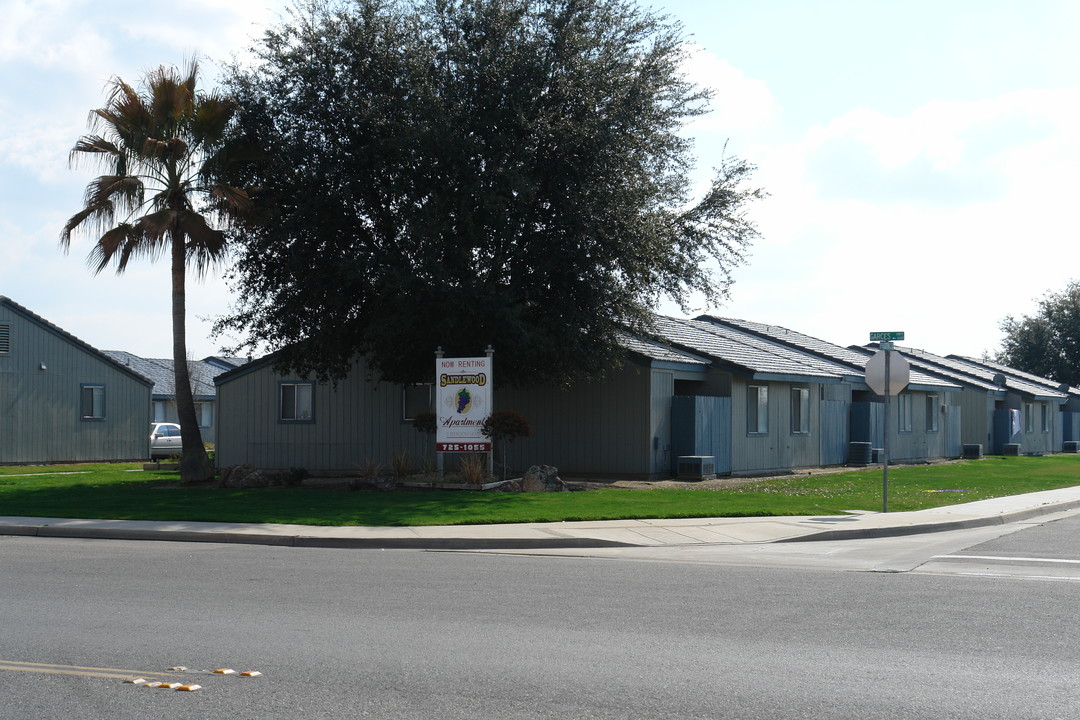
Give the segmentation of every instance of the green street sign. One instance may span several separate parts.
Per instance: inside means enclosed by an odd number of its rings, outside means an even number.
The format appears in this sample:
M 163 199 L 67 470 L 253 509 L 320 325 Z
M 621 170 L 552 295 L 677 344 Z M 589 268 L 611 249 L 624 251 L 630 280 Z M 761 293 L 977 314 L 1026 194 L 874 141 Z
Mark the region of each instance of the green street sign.
M 870 341 L 902 341 L 905 339 L 905 335 L 903 331 L 891 331 L 887 332 L 870 332 Z

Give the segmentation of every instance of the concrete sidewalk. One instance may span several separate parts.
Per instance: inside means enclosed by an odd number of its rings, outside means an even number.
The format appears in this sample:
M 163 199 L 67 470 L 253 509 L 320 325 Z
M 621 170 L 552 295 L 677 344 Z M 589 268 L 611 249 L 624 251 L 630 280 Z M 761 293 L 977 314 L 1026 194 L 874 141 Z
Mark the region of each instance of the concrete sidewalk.
M 813 516 L 596 521 L 486 525 L 392 527 L 328 527 L 297 525 L 196 522 L 100 520 L 22 517 L 0 517 L 0 535 L 235 543 L 309 547 L 455 550 L 682 546 L 786 542 L 870 538 L 936 532 L 1016 522 L 1049 513 L 1080 508 L 1080 486 L 974 502 L 915 512 L 877 513 L 859 511 L 837 516 Z

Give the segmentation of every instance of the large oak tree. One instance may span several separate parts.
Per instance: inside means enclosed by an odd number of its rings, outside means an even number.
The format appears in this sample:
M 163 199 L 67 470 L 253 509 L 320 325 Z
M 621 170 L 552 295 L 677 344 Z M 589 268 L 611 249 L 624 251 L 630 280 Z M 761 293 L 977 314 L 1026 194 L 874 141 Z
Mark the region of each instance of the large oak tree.
M 682 75 L 687 41 L 680 24 L 621 0 L 358 0 L 302 3 L 256 44 L 257 62 L 231 67 L 225 86 L 243 109 L 237 142 L 261 153 L 226 176 L 231 184 L 252 188 L 259 214 L 237 235 L 236 308 L 217 328 L 246 339 L 249 348 L 279 349 L 279 366 L 327 378 L 341 377 L 361 354 L 384 379 L 408 383 L 430 375 L 436 345 L 451 355 L 479 355 L 490 342 L 498 351 L 500 380 L 523 384 L 601 375 L 623 355 L 617 340 L 622 329 L 647 327 L 651 309 L 665 295 L 685 304 L 695 293 L 716 304 L 726 296 L 731 271 L 757 233 L 745 210 L 763 192 L 746 186 L 752 166 L 735 158 L 726 159 L 709 187 L 691 198 L 692 142 L 679 133 L 688 120 L 706 111 L 710 95 Z

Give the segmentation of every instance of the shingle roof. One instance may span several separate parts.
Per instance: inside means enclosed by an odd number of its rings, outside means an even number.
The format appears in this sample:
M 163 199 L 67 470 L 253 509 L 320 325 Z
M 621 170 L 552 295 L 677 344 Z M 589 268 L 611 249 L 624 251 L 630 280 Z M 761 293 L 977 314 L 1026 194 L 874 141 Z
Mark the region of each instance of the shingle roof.
M 977 367 L 987 368 L 1008 376 L 1013 376 L 1051 389 L 1065 392 L 1075 395 L 1080 395 L 1080 388 L 1073 387 L 1050 379 L 1029 373 L 989 360 L 977 359 L 964 356 L 950 354 L 947 358 L 958 360 Z
M 849 368 L 848 372 L 858 373 L 859 378 L 863 377 L 866 364 L 874 352 L 869 350 L 839 346 L 783 327 L 730 318 L 719 318 L 705 315 L 697 319 L 721 326 L 732 326 L 840 363 Z M 943 388 L 958 387 L 952 382 L 928 374 L 913 365 L 910 377 L 910 384 L 919 387 L 938 387 Z
M 999 390 L 1005 389 L 995 383 L 995 377 L 998 373 L 990 369 L 977 366 L 967 362 L 936 355 L 920 349 L 896 347 L 910 360 L 918 360 L 929 365 L 945 369 Z M 1067 395 L 1059 390 L 1053 389 L 1019 378 L 1010 378 L 1007 387 L 1020 393 L 1036 397 L 1059 399 L 1066 399 Z
M 840 380 L 855 374 L 848 368 L 831 361 L 805 354 L 784 345 L 760 338 L 748 333 L 697 320 L 687 320 L 658 316 L 654 320 L 654 331 L 658 337 L 688 351 L 704 354 L 715 359 L 740 368 L 755 376 L 786 376 L 817 379 Z
M 621 345 L 628 350 L 651 360 L 696 365 L 706 367 L 711 363 L 701 358 L 660 344 L 627 334 L 623 334 L 620 338 Z
M 152 394 L 156 396 L 175 397 L 175 379 L 172 359 L 164 359 L 142 358 L 126 351 L 102 351 L 117 362 L 130 368 L 154 382 Z M 193 395 L 197 398 L 210 398 L 216 396 L 216 387 L 213 381 L 214 377 L 224 372 L 222 368 L 205 361 L 189 361 L 189 371 Z

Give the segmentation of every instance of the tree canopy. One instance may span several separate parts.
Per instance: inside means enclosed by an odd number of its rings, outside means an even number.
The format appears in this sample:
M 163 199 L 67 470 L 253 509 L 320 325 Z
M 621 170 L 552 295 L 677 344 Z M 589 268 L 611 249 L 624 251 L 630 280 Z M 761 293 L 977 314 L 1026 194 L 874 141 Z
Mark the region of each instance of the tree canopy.
M 491 343 L 500 361 L 499 381 L 525 384 L 600 375 L 620 360 L 619 332 L 647 328 L 651 308 L 664 296 L 685 304 L 697 293 L 713 305 L 726 297 L 731 273 L 758 232 L 745 210 L 763 191 L 746 186 L 753 166 L 727 157 L 700 198 L 691 198 L 692 142 L 679 133 L 688 120 L 706 111 L 710 95 L 682 75 L 687 40 L 679 23 L 621 0 L 361 0 L 342 2 L 314 0 L 296 5 L 285 22 L 267 32 L 256 47 L 257 62 L 230 67 L 225 87 L 243 109 L 235 143 L 258 149 L 246 163 L 232 167 L 224 177 L 233 185 L 251 188 L 258 211 L 236 236 L 236 308 L 217 324 L 220 334 L 240 333 L 241 347 L 278 349 L 279 366 L 325 378 L 342 377 L 360 355 L 387 381 L 420 381 L 430 375 L 436 345 L 451 355 L 479 355 Z
M 1080 386 L 1080 281 L 1071 281 L 1061 292 L 1047 292 L 1038 302 L 1038 309 L 1034 314 L 1020 317 L 1007 316 L 1000 324 L 1005 336 L 996 360 L 1011 367 L 1074 386 Z

